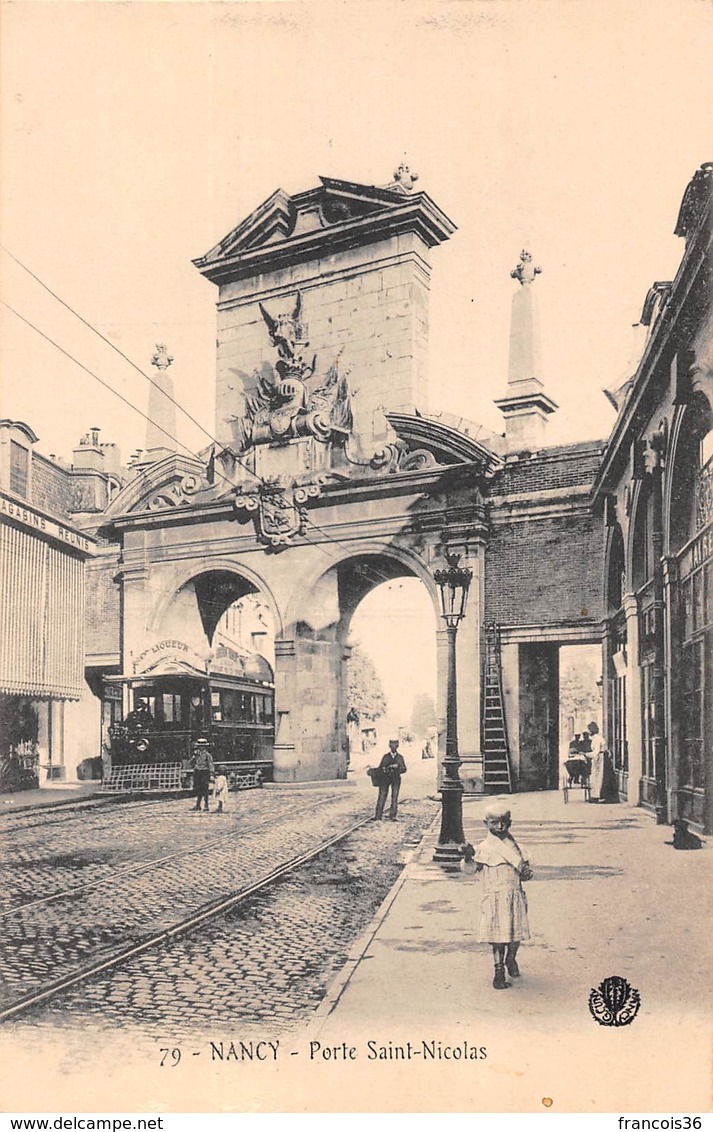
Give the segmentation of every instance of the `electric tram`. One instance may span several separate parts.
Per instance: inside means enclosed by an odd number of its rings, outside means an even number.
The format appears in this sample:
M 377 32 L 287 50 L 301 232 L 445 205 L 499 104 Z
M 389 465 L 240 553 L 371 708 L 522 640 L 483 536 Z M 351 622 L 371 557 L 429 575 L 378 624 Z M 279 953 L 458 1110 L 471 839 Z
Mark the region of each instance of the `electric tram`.
M 130 677 L 106 677 L 106 684 L 125 688 L 122 699 L 129 709 L 124 719 L 108 726 L 106 753 L 110 766 L 104 782 L 105 789 L 189 789 L 192 784 L 192 747 L 199 737 L 208 738 L 216 765 L 222 765 L 233 785 L 251 775 L 260 781 L 272 781 L 274 740 L 274 688 L 270 664 L 259 654 L 244 654 L 220 644 L 202 672 L 186 655 L 162 655 L 156 664 Z

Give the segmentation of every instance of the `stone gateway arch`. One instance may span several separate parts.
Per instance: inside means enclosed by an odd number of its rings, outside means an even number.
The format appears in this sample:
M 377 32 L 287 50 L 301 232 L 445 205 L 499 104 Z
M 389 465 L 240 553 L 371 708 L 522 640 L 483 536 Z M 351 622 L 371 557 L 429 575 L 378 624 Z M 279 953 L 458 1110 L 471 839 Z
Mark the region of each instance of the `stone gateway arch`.
M 436 411 L 427 402 L 427 347 L 431 249 L 449 238 L 456 227 L 401 168 L 386 188 L 322 178 L 318 187 L 292 196 L 278 190 L 194 265 L 218 288 L 215 443 L 193 459 L 159 446 L 107 508 L 102 533 L 121 547 L 117 574 L 122 604 L 121 672 L 128 678 L 140 656 L 163 640 L 181 640 L 197 655 L 209 654 L 217 618 L 235 599 L 252 592 L 271 610 L 275 628 L 275 780 L 284 782 L 345 777 L 347 763 L 345 666 L 350 619 L 362 598 L 384 580 L 405 576 L 420 579 L 436 603 L 432 572 L 452 550 L 474 571 L 469 608 L 458 637 L 459 744 L 467 788 L 482 788 L 484 773 L 481 732 L 482 630 L 489 618 L 487 568 L 496 609 L 500 570 L 532 574 L 525 547 L 517 564 L 504 566 L 512 542 L 492 537 L 499 530 L 515 531 L 515 541 L 544 522 L 551 543 L 548 568 L 559 573 L 561 589 L 553 609 L 523 590 L 522 633 L 511 632 L 506 644 L 527 650 L 533 622 L 551 621 L 550 643 L 601 640 L 599 592 L 582 593 L 578 553 L 596 560 L 598 529 L 584 503 L 600 452 L 596 444 L 541 450 L 547 416 L 556 409 L 538 378 L 534 344 L 533 271 L 516 273 L 508 396 L 498 402 L 506 418 L 506 437 Z M 446 699 L 446 631 L 437 633 L 439 748 L 443 752 Z M 539 670 L 530 695 L 537 704 L 542 685 Z M 518 685 L 518 701 L 524 716 L 528 691 Z M 543 773 L 541 786 L 550 785 L 551 767 Z

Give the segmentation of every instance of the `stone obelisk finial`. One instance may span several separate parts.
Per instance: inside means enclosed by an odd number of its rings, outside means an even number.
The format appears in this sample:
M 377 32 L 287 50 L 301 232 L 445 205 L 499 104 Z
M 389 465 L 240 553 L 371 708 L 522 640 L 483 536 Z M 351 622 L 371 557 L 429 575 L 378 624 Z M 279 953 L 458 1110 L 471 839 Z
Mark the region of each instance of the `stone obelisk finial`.
M 547 416 L 558 407 L 543 391 L 539 327 L 536 293 L 533 284 L 542 269 L 534 264 L 531 252 L 523 248 L 518 265 L 509 273 L 520 284 L 512 298 L 507 396 L 495 402 L 504 414 L 508 447 L 511 452 L 537 450 L 543 446 Z
M 149 397 L 148 417 L 146 439 L 146 455 L 151 459 L 159 459 L 176 449 L 176 415 L 174 398 L 173 380 L 168 371 L 173 361 L 173 357 L 168 352 L 164 343 L 158 343 L 150 363 L 156 368 L 156 375 L 152 380 Z
M 536 276 L 542 272 L 541 267 L 533 265 L 532 260 L 532 255 L 528 250 L 522 249 L 520 256 L 520 261 L 516 267 L 510 272 L 511 278 L 517 279 L 523 286 L 530 285 L 534 280 Z

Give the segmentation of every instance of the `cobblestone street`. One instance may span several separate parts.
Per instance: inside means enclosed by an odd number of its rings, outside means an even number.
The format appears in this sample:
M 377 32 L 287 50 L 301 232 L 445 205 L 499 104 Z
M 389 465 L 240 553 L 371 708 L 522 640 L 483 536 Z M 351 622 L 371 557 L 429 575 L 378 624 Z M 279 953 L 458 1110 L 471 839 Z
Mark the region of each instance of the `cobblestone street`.
M 190 813 L 190 800 L 169 800 L 15 816 L 3 829 L 5 897 L 2 970 L 5 1004 L 65 974 L 70 974 L 129 944 L 171 926 L 204 905 L 244 889 L 371 814 L 374 794 L 359 786 L 292 791 L 252 791 L 232 797 L 232 812 L 218 816 Z M 424 796 L 431 785 L 424 780 L 402 804 L 399 823 L 368 823 L 299 868 L 203 926 L 71 988 L 3 1027 L 18 1036 L 62 1031 L 74 1062 L 90 1055 L 88 1035 L 130 1030 L 138 1042 L 171 1043 L 240 1024 L 244 1034 L 253 1026 L 279 1034 L 304 1022 L 321 1000 L 325 987 L 399 874 L 405 860 L 435 816 L 438 804 Z M 94 887 L 70 896 L 56 895 L 87 880 L 90 872 Z M 12 856 L 21 861 L 18 884 L 12 893 Z M 156 865 L 138 872 L 133 871 L 151 859 Z M 168 854 L 191 853 L 163 861 Z

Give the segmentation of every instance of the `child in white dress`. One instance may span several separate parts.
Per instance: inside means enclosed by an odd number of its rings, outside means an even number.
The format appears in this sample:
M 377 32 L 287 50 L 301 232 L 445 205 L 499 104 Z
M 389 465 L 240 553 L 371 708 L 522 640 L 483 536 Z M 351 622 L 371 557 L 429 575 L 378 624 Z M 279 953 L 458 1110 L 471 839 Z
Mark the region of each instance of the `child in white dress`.
M 225 772 L 225 768 L 220 765 L 217 769 L 214 785 L 214 799 L 217 804 L 217 812 L 221 813 L 228 809 L 229 793 L 228 781 Z
M 511 984 L 505 979 L 505 968 L 511 977 L 516 978 L 520 975 L 516 957 L 521 941 L 530 937 L 526 896 L 521 881 L 531 879 L 532 873 L 526 854 L 510 834 L 511 812 L 504 803 L 493 803 L 485 810 L 484 821 L 488 831 L 486 838 L 478 844 L 474 856 L 475 867 L 480 877 L 481 898 L 477 937 L 480 942 L 488 942 L 492 945 L 495 970 L 493 984 L 494 989 L 507 989 Z

